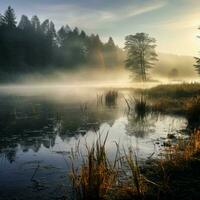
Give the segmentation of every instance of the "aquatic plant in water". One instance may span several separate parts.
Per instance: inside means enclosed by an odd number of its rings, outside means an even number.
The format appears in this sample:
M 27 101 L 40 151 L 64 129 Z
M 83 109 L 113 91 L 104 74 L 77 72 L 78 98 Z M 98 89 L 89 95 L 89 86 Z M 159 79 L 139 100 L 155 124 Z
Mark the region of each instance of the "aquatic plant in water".
M 117 102 L 118 95 L 118 91 L 114 90 L 111 90 L 105 93 L 105 104 L 110 107 L 111 106 L 115 106 Z

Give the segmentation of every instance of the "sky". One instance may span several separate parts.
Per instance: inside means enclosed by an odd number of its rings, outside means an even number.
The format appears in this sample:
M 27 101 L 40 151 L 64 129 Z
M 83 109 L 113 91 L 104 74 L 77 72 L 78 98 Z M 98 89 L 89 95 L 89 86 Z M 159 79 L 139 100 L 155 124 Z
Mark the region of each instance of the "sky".
M 60 26 L 68 24 L 71 27 L 78 27 L 84 30 L 89 34 L 94 33 L 98 33 L 103 41 L 107 41 L 109 36 L 112 36 L 114 40 L 120 47 L 124 47 L 124 40 L 125 36 L 139 32 L 147 32 L 151 37 L 155 37 L 157 41 L 157 51 L 165 53 L 194 56 L 198 55 L 200 48 L 200 41 L 197 37 L 200 32 L 198 28 L 200 25 L 200 0 L 31 0 L 0 0 L 0 13 L 3 14 L 8 5 L 12 6 L 15 10 L 18 21 L 23 13 L 30 17 L 36 14 L 41 20 L 48 19 L 52 20 L 56 25 L 57 30 Z

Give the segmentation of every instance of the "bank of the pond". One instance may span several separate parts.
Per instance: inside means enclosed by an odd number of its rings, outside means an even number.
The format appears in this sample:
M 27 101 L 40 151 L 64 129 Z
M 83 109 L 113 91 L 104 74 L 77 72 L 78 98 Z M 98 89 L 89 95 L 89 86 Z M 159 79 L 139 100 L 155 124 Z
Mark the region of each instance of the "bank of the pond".
M 148 100 L 153 111 L 158 111 L 162 113 L 169 114 L 175 114 L 184 116 L 188 119 L 189 125 L 195 128 L 199 126 L 200 118 L 200 84 L 198 83 L 185 83 L 181 84 L 175 84 L 161 85 L 154 87 L 150 89 L 141 90 L 137 90 L 137 92 L 146 96 L 147 96 Z

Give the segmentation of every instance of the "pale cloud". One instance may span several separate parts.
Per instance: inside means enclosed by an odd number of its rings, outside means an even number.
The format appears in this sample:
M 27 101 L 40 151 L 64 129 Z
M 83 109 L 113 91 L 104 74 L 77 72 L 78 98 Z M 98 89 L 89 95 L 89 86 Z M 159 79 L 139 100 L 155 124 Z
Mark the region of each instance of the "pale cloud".
M 102 25 L 105 25 L 105 23 L 109 23 L 116 22 L 139 15 L 147 13 L 158 9 L 161 8 L 166 5 L 167 1 L 165 0 L 155 0 L 150 2 L 146 2 L 146 1 L 141 4 L 134 4 L 133 1 L 129 4 L 122 5 L 118 7 L 107 9 L 100 9 L 88 8 L 75 4 L 50 5 L 46 6 L 38 6 L 38 10 L 46 16 L 47 15 L 52 19 L 59 25 L 68 23 L 69 24 L 74 26 L 78 26 L 82 28 L 93 29 Z
M 143 5 L 139 5 L 134 7 L 130 6 L 127 6 L 124 10 L 124 11 L 119 10 L 116 14 L 119 15 L 117 14 L 122 14 L 122 15 L 124 14 L 123 18 L 126 18 L 142 14 L 150 12 L 161 8 L 165 6 L 167 2 L 168 1 L 152 1 L 152 3 L 146 3 Z M 116 17 L 117 19 L 117 16 Z

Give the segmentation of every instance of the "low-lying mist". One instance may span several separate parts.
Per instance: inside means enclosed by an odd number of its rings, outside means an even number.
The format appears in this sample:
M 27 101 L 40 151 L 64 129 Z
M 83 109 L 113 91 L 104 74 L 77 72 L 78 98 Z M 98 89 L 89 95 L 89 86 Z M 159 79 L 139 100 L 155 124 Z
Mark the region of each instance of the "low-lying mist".
M 94 84 L 92 85 L 119 85 L 124 86 L 129 83 L 135 81 L 130 78 L 130 72 L 124 67 L 122 62 L 122 66 L 115 67 L 109 68 L 95 67 L 95 70 L 91 67 L 85 67 L 81 66 L 75 70 L 70 70 L 54 71 L 47 73 L 33 73 L 25 76 L 21 76 L 18 80 L 19 82 L 29 84 L 33 83 L 34 84 L 60 84 L 77 85 L 81 84 L 86 85 Z M 194 63 L 194 58 L 190 56 L 184 56 L 169 54 L 159 53 L 159 60 L 154 68 L 150 72 L 150 80 L 154 82 L 160 82 L 183 81 L 198 81 L 198 75 L 193 67 Z
M 55 86 L 68 86 L 91 87 L 141 87 L 141 84 L 134 80 L 130 78 L 131 72 L 125 68 L 124 63 L 120 66 L 113 66 L 109 68 L 100 66 L 80 66 L 75 69 L 67 70 L 55 70 L 56 68 L 54 65 L 54 70 L 43 72 L 35 72 L 23 74 L 18 74 L 15 81 L 8 82 L 9 85 L 14 85 L 14 82 L 16 85 Z M 160 83 L 183 82 L 183 81 L 190 82 L 198 81 L 199 79 L 197 74 L 194 69 L 194 58 L 189 56 L 181 56 L 169 54 L 159 53 L 159 60 L 149 74 L 150 76 L 149 82 L 152 82 L 152 85 L 156 85 Z M 150 85 L 146 84 L 145 83 L 145 87 Z M 142 83 L 142 88 L 144 85 Z
M 172 80 L 184 81 L 185 80 L 191 80 L 198 79 L 198 75 L 195 70 L 194 66 L 195 62 L 195 59 L 191 56 L 176 55 L 172 54 L 159 53 L 158 56 L 159 56 L 159 60 L 156 65 L 155 68 L 152 69 L 151 73 L 152 77 L 162 78 L 162 79 L 171 81 Z

